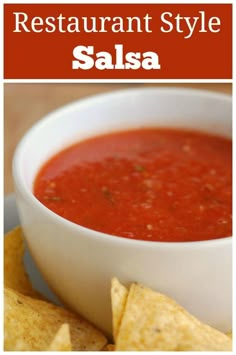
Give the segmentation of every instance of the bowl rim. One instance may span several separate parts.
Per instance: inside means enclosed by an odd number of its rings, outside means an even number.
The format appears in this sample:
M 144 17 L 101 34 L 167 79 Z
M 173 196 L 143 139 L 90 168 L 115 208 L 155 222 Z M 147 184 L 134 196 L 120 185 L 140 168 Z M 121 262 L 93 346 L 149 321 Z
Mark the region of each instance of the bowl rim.
M 199 241 L 175 242 L 149 241 L 125 238 L 120 236 L 112 235 L 91 229 L 75 223 L 68 220 L 49 209 L 44 205 L 34 196 L 32 191 L 25 184 L 20 164 L 22 152 L 26 143 L 33 133 L 40 129 L 44 129 L 44 126 L 62 116 L 68 115 L 78 109 L 93 105 L 97 102 L 114 98 L 116 99 L 124 95 L 128 95 L 133 96 L 144 92 L 147 93 L 166 94 L 171 95 L 171 94 L 189 96 L 196 96 L 225 101 L 232 104 L 232 96 L 226 93 L 212 92 L 214 91 L 191 88 L 169 87 L 161 86 L 163 87 L 139 87 L 120 89 L 87 96 L 71 102 L 56 109 L 45 115 L 34 124 L 22 137 L 15 150 L 13 158 L 12 167 L 14 183 L 19 192 L 33 208 L 36 208 L 48 218 L 52 218 L 52 222 L 72 229 L 76 232 L 86 232 L 86 239 L 90 234 L 90 237 L 96 240 L 111 243 L 134 247 L 160 248 L 177 249 L 201 248 L 205 247 L 209 248 L 214 247 L 219 247 L 223 245 L 228 245 L 232 243 L 232 236 L 215 239 Z

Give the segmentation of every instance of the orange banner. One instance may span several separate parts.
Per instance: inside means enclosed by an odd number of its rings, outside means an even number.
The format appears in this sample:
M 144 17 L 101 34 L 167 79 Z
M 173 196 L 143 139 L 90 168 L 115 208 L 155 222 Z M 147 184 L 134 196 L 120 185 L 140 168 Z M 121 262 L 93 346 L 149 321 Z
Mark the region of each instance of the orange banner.
M 4 79 L 232 79 L 232 5 L 227 4 L 96 4 L 4 4 Z

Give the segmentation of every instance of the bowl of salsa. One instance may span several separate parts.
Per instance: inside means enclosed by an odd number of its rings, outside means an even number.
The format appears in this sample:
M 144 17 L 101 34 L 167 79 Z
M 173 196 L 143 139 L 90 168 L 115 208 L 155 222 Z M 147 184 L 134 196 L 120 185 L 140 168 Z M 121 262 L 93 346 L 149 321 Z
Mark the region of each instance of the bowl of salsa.
M 232 142 L 231 138 L 232 110 L 231 98 L 226 95 L 188 89 L 142 88 L 95 96 L 73 103 L 50 114 L 37 123 L 25 136 L 20 143 L 14 156 L 13 169 L 20 218 L 31 253 L 45 278 L 61 300 L 107 332 L 111 332 L 109 291 L 111 278 L 117 276 L 125 283 L 137 281 L 169 295 L 203 321 L 223 331 L 231 330 L 232 214 Z

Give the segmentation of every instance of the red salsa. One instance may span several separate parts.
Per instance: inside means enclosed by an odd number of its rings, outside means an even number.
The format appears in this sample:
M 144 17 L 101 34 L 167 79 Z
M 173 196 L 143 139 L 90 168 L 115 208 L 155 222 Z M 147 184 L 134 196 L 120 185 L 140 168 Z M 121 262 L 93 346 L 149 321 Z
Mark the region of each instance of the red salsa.
M 109 134 L 85 140 L 67 148 L 51 158 L 40 170 L 35 180 L 34 191 L 36 198 L 52 211 L 68 220 L 91 229 L 109 234 L 126 238 L 152 241 L 173 242 L 200 241 L 228 237 L 232 234 L 232 141 L 225 138 L 191 131 L 168 129 L 140 129 Z

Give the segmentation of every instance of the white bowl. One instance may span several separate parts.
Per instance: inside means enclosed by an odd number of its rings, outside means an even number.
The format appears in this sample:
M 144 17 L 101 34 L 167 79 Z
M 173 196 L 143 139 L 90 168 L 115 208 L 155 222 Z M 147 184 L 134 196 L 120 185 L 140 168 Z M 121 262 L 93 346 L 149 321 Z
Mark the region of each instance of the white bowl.
M 107 333 L 111 333 L 110 279 L 115 275 L 124 283 L 137 281 L 172 297 L 201 320 L 223 331 L 231 331 L 232 299 L 232 237 L 209 241 L 176 243 L 152 242 L 133 240 L 111 236 L 82 227 L 62 218 L 48 209 L 35 198 L 32 192 L 33 183 L 38 170 L 47 159 L 69 144 L 101 133 L 137 127 L 158 126 L 194 129 L 230 137 L 232 115 L 231 98 L 226 95 L 188 89 L 143 88 L 139 89 L 120 91 L 88 98 L 69 105 L 51 113 L 33 127 L 21 141 L 14 156 L 13 169 L 19 214 L 29 248 L 38 267 L 53 290 L 65 304 L 77 311 Z

